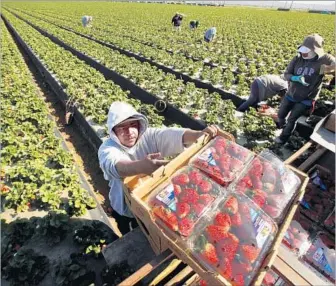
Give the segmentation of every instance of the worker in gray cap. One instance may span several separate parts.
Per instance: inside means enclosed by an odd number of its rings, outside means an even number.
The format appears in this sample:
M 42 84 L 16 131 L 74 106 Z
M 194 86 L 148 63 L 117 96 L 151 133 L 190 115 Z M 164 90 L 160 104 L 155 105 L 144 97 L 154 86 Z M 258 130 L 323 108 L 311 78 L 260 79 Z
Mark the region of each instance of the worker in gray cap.
M 326 73 L 333 73 L 335 70 L 335 57 L 324 52 L 323 47 L 323 38 L 317 34 L 313 34 L 307 36 L 299 47 L 297 55 L 292 59 L 285 72 L 284 76 L 287 81 L 289 81 L 289 87 L 287 92 L 283 99 L 278 112 L 279 125 L 283 129 L 281 135 L 275 139 L 275 143 L 284 144 L 289 138 L 295 128 L 298 118 L 314 108 L 314 104 L 318 97 L 322 87 L 322 82 L 323 78 Z M 286 117 L 290 114 L 286 122 Z

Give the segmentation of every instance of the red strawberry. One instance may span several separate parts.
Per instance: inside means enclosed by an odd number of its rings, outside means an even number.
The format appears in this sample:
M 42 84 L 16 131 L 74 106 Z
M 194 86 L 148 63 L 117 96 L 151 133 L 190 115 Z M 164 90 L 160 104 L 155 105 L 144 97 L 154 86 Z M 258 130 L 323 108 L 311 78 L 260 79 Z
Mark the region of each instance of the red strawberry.
M 229 231 L 229 226 L 225 226 L 209 225 L 206 229 L 207 233 L 211 239 L 215 242 L 216 242 L 222 239 L 227 237 L 228 229 Z
M 187 174 L 181 174 L 176 176 L 172 179 L 172 180 L 174 184 L 183 185 L 185 185 L 189 183 L 189 178 Z
M 238 203 L 237 198 L 236 198 L 232 196 L 226 201 L 226 202 L 224 206 L 225 206 L 226 210 L 231 214 L 236 214 L 238 210 Z
M 207 206 L 208 205 L 214 200 L 214 196 L 213 198 L 210 194 L 203 194 L 199 195 L 199 203 L 201 203 Z
M 224 257 L 232 261 L 235 256 L 236 252 L 238 248 L 239 243 L 239 239 L 233 234 L 228 232 L 227 237 L 217 243 L 217 247 L 218 253 L 220 253 L 222 257 Z
M 203 279 L 199 281 L 199 286 L 208 286 L 207 282 Z
M 221 169 L 225 170 L 229 169 L 231 162 L 231 158 L 228 154 L 224 154 L 219 160 L 218 163 Z
M 231 261 L 229 259 L 225 258 L 220 261 L 219 270 L 219 272 L 222 276 L 228 280 L 231 280 L 232 274 L 232 268 Z
M 245 284 L 244 278 L 243 274 L 236 274 L 238 275 L 234 275 L 234 277 L 232 279 L 233 285 L 236 286 L 244 286 Z
M 192 189 L 186 189 L 180 194 L 179 201 L 181 202 L 190 203 L 188 204 L 193 204 L 197 202 L 200 196 L 199 195 L 196 190 Z
M 266 201 L 265 197 L 259 194 L 257 194 L 253 196 L 252 200 L 261 208 L 263 207 Z
M 276 280 L 274 276 L 272 276 L 268 271 L 265 276 L 263 281 L 263 285 L 268 286 L 274 286 L 276 282 Z
M 255 177 L 254 176 L 252 180 L 253 184 L 253 188 L 258 189 L 262 189 L 263 185 L 261 180 L 259 178 Z
M 234 171 L 232 172 L 238 171 L 242 168 L 243 164 L 240 160 L 233 158 L 232 159 L 230 163 L 230 170 Z
M 178 222 L 178 227 L 181 234 L 185 236 L 189 236 L 191 234 L 194 224 L 194 222 L 190 219 L 186 217 L 182 219 Z
M 266 202 L 266 193 L 259 189 L 253 189 L 252 191 L 248 191 L 247 194 L 247 195 L 251 197 L 251 198 L 258 206 L 262 208 Z
M 244 183 L 247 188 L 252 188 L 253 186 L 251 178 L 247 175 L 241 179 L 240 182 L 241 183 L 243 184 Z
M 216 149 L 222 147 L 220 148 L 225 148 L 227 145 L 227 141 L 223 138 L 220 137 L 216 138 L 216 140 L 214 144 L 214 146 Z
M 231 222 L 232 226 L 236 226 L 237 227 L 242 225 L 242 221 L 241 216 L 239 212 L 237 212 L 237 213 L 231 216 Z
M 166 209 L 162 206 L 154 206 L 152 210 L 154 214 L 164 221 L 164 222 L 168 227 L 174 231 L 177 231 L 178 229 L 178 223 L 177 218 L 170 210 Z
M 258 256 L 260 252 L 260 249 L 252 245 L 241 245 L 241 252 L 244 258 L 249 262 L 254 263 L 254 262 Z
M 198 171 L 194 170 L 189 173 L 189 179 L 192 184 L 194 184 L 198 185 L 202 180 L 202 174 Z
M 263 209 L 267 214 L 273 218 L 277 218 L 280 214 L 281 211 L 277 208 L 273 206 L 269 205 L 265 205 Z
M 239 156 L 241 149 L 242 148 L 238 145 L 233 143 L 231 143 L 228 147 L 227 149 L 229 154 L 236 157 Z
M 189 214 L 190 212 L 191 207 L 190 206 L 188 203 L 177 203 L 176 209 L 176 213 L 178 217 L 182 218 Z
M 181 187 L 177 185 L 173 184 L 175 198 L 176 197 L 180 196 L 179 195 L 182 191 Z
M 195 203 L 193 206 L 193 209 L 197 215 L 198 216 L 200 216 L 205 208 L 206 206 L 203 204 L 199 203 Z
M 210 243 L 207 243 L 205 246 L 204 250 L 201 253 L 203 257 L 204 257 L 206 261 L 213 265 L 217 265 L 219 261 L 217 255 L 215 247 Z
M 210 182 L 206 181 L 202 181 L 198 184 L 200 189 L 203 193 L 208 193 L 212 188 L 212 186 Z
M 197 166 L 202 169 L 205 170 L 207 170 L 209 168 L 209 164 L 205 161 L 200 159 L 196 159 L 194 162 L 195 166 Z
M 252 169 L 255 173 L 262 174 L 263 172 L 263 166 L 260 160 L 261 159 L 255 158 L 252 163 Z
M 224 227 L 229 226 L 230 228 L 231 224 L 231 219 L 229 215 L 225 213 L 218 213 L 215 218 L 214 221 L 215 224 L 221 226 L 226 226 Z

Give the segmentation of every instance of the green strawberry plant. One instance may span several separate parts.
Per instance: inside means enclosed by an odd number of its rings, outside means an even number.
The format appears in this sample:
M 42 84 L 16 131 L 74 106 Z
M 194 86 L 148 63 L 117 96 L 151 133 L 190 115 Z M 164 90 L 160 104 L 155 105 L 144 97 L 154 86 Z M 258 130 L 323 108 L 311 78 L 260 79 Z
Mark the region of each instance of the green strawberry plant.
M 91 285 L 95 280 L 95 273 L 91 270 L 88 269 L 87 263 L 81 255 L 74 253 L 70 255 L 70 258 L 60 261 L 56 266 L 53 273 L 53 277 L 56 285 L 60 286 L 81 285 Z
M 10 282 L 10 285 L 17 286 L 21 286 L 38 285 L 49 271 L 49 261 L 46 256 L 40 255 L 31 249 L 27 249 L 23 247 L 9 260 L 7 265 L 2 269 L 2 277 Z
M 135 271 L 132 267 L 131 268 L 127 262 L 127 261 L 123 261 L 119 263 L 111 266 L 107 266 L 102 270 L 101 275 L 102 280 L 104 284 L 104 285 L 115 286 L 122 282 L 124 280 L 129 276 L 135 272 Z M 139 285 L 142 285 L 141 281 Z
M 265 116 L 260 116 L 255 109 L 251 108 L 250 107 L 249 111 L 244 113 L 243 122 L 242 121 L 243 132 L 248 141 L 261 140 L 267 140 L 271 141 L 274 137 L 275 136 L 276 126 L 272 118 Z
M 81 226 L 75 229 L 73 233 L 73 239 L 75 243 L 80 245 L 84 247 L 84 254 L 92 254 L 97 257 L 101 255 L 101 251 L 104 246 L 108 244 L 117 239 L 117 236 L 111 231 L 112 230 L 100 221 L 89 221 L 88 223 Z
M 47 216 L 43 217 L 42 219 L 37 222 L 36 229 L 36 233 L 41 236 L 45 238 L 44 239 L 49 245 L 53 245 L 58 243 L 65 239 L 69 225 L 69 216 L 63 213 L 49 212 Z

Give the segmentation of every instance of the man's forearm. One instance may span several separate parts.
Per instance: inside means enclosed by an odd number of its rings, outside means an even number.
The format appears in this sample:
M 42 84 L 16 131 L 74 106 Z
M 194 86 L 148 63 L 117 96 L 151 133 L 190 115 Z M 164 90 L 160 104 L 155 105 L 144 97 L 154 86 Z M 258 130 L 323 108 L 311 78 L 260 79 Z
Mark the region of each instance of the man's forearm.
M 205 133 L 201 131 L 197 131 L 188 129 L 184 132 L 182 140 L 184 145 L 189 145 L 193 143 L 200 137 Z
M 137 175 L 145 173 L 143 169 L 143 164 L 142 160 L 139 160 L 135 161 L 121 161 L 116 164 L 116 168 L 118 172 L 121 177 L 125 177 Z

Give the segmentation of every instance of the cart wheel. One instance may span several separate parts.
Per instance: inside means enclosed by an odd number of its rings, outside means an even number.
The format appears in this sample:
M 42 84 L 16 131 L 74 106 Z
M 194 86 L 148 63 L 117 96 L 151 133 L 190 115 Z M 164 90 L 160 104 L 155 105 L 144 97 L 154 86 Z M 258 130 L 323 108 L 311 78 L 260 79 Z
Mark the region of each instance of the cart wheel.
M 167 108 L 167 103 L 163 100 L 157 100 L 154 105 L 155 109 L 160 113 L 164 112 Z

